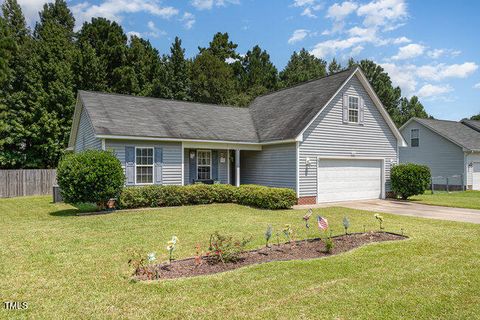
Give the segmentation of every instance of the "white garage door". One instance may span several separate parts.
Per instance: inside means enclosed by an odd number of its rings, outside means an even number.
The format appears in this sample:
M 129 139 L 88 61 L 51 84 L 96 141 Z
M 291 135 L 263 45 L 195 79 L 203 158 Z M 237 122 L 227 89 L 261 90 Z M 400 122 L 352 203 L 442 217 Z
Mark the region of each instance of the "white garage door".
M 472 178 L 472 189 L 475 190 L 480 190 L 480 162 L 475 162 L 473 163 Z
M 318 163 L 318 202 L 328 202 L 354 200 L 375 199 L 381 198 L 382 194 L 382 162 L 378 160 L 348 159 L 320 159 Z

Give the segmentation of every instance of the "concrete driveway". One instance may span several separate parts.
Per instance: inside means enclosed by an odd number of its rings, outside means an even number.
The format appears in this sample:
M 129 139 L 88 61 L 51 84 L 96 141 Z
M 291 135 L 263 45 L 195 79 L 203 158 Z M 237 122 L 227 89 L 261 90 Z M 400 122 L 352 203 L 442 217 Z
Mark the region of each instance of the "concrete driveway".
M 320 208 L 325 207 L 345 207 L 353 209 L 396 214 L 400 215 L 413 216 L 425 218 L 475 223 L 480 225 L 480 210 L 457 208 L 444 207 L 438 206 L 426 205 L 413 202 L 390 200 L 378 200 L 369 200 L 353 201 L 329 203 L 324 203 L 316 205 L 307 205 L 295 206 L 294 209 Z

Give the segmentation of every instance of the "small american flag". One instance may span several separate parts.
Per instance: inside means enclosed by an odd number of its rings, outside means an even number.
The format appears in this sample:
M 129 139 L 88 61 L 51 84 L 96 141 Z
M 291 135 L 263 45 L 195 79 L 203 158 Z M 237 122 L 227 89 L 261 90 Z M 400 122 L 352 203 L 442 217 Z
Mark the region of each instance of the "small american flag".
M 328 229 L 328 223 L 327 219 L 320 216 L 317 216 L 318 228 L 324 230 Z

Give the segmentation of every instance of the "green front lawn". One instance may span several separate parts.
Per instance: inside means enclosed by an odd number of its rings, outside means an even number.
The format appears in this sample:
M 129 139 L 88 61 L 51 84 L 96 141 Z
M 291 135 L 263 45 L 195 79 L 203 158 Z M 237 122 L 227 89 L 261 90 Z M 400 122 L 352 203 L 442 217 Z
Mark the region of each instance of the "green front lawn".
M 29 309 L 21 311 L 0 310 L 0 317 L 52 319 L 61 318 L 128 318 L 211 319 L 250 318 L 295 319 L 299 318 L 352 319 L 472 319 L 480 315 L 480 240 L 480 225 L 388 215 L 384 214 L 386 230 L 399 231 L 403 227 L 410 240 L 369 245 L 337 256 L 306 261 L 277 262 L 252 266 L 217 275 L 169 281 L 136 283 L 129 280 L 129 249 L 139 249 L 146 253 L 155 251 L 166 260 L 166 243 L 174 233 L 179 239 L 178 257 L 193 256 L 196 242 L 206 244 L 210 233 L 218 230 L 239 235 L 253 235 L 255 240 L 250 247 L 263 246 L 263 233 L 270 222 L 276 229 L 290 222 L 300 233 L 304 230 L 302 218 L 305 210 L 266 211 L 230 204 L 172 208 L 142 211 L 119 212 L 107 215 L 75 216 L 76 209 L 66 205 L 49 203 L 50 196 L 0 200 L 0 254 L 0 293 L 2 301 L 28 301 Z M 341 233 L 343 215 L 348 213 L 353 231 L 377 229 L 377 224 L 372 213 L 340 208 L 315 209 L 315 214 L 321 214 L 327 217 L 335 233 Z
M 474 209 L 480 209 L 480 191 L 472 191 L 454 192 L 448 193 L 439 191 L 432 194 L 431 191 L 426 191 L 425 194 L 412 197 L 409 199 L 417 202 L 426 204 L 451 207 L 467 208 Z

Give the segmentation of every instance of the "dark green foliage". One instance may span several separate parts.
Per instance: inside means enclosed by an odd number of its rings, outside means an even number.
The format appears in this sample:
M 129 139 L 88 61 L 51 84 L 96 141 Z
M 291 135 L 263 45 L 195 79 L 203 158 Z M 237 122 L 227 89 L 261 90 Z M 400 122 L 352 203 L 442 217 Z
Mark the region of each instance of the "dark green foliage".
M 244 70 L 242 79 L 241 80 L 241 85 L 244 90 L 252 93 L 251 96 L 254 97 L 269 91 L 271 91 L 277 87 L 278 76 L 278 72 L 276 68 L 270 60 L 270 56 L 266 51 L 262 49 L 257 45 L 246 53 L 242 60 L 242 65 Z
M 480 120 L 480 113 L 476 115 L 475 115 L 470 118 L 470 120 Z
M 411 196 L 416 195 L 423 194 L 430 184 L 431 180 L 431 175 L 430 170 L 427 166 L 410 163 L 406 164 L 401 164 L 394 166 L 391 170 L 391 177 L 392 191 L 399 195 L 402 199 L 406 200 Z
M 252 240 L 250 239 L 235 239 L 231 236 L 220 234 L 218 231 L 210 236 L 209 251 L 206 253 L 208 262 L 213 264 L 221 262 L 224 263 L 233 263 L 239 261 L 241 253 L 245 250 L 245 246 Z
M 325 239 L 325 252 L 329 254 L 333 253 L 334 243 L 331 237 L 329 237 Z
M 334 57 L 330 63 L 329 63 L 328 67 L 328 71 L 329 75 L 342 71 L 342 66 L 337 62 L 335 58 Z
M 59 163 L 57 170 L 57 180 L 61 190 L 62 196 L 65 202 L 74 204 L 79 203 L 96 203 L 100 209 L 105 208 L 106 202 L 112 198 L 118 198 L 122 190 L 125 178 L 120 162 L 113 153 L 107 151 L 95 150 L 88 150 L 83 152 L 71 154 L 67 154 Z
M 201 54 L 206 51 L 210 52 L 214 56 L 218 58 L 223 61 L 229 58 L 232 59 L 237 59 L 240 57 L 235 51 L 238 45 L 229 40 L 229 35 L 226 33 L 217 32 L 210 43 L 208 48 L 200 48 L 199 46 L 199 51 Z
M 280 77 L 283 87 L 287 87 L 316 78 L 322 77 L 326 75 L 326 66 L 327 64 L 325 60 L 317 58 L 313 55 L 303 48 L 299 53 L 295 52 L 292 55 L 287 65 L 284 70 L 280 73 Z
M 282 188 L 272 188 L 256 185 L 242 185 L 238 188 L 237 195 L 237 201 L 239 204 L 266 209 L 283 209 L 290 208 L 297 202 L 296 193 L 292 189 Z
M 218 184 L 214 185 L 196 184 L 195 185 L 179 186 L 144 186 L 130 187 L 123 189 L 120 198 L 120 206 L 126 209 L 146 207 L 151 207 L 174 206 L 204 204 L 219 203 L 237 203 L 250 206 L 268 209 L 284 209 L 289 208 L 296 203 L 296 195 L 294 191 L 289 189 L 273 188 L 251 185 L 243 185 L 238 188 L 230 185 Z
M 189 74 L 188 63 L 185 57 L 185 49 L 182 48 L 181 44 L 181 40 L 176 36 L 174 42 L 170 49 L 170 56 L 167 58 L 168 60 L 167 68 L 169 77 L 169 89 L 171 93 L 173 99 L 180 100 L 191 100 L 190 93 L 190 79 Z
M 235 86 L 232 69 L 228 64 L 212 54 L 206 50 L 197 56 L 193 62 L 191 73 L 191 91 L 192 99 L 199 102 L 219 104 L 228 104 L 229 100 L 233 95 Z

